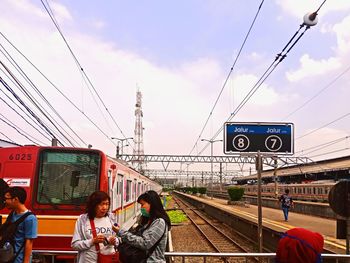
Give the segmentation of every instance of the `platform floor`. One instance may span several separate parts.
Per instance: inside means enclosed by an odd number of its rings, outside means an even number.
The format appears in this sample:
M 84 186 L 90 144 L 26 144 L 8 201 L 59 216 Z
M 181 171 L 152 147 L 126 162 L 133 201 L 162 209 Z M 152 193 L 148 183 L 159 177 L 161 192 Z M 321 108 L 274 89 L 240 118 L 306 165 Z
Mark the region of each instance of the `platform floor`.
M 285 223 L 282 209 L 276 209 L 264 207 L 262 208 L 263 224 L 264 226 L 275 230 L 275 231 L 284 232 L 292 228 L 298 227 L 302 227 L 321 234 L 324 236 L 325 242 L 325 247 L 329 247 L 338 250 L 342 253 L 345 253 L 346 247 L 346 240 L 335 239 L 336 233 L 336 220 L 328 219 L 297 213 L 293 213 L 293 210 L 290 210 L 289 215 L 288 222 Z M 204 197 L 191 196 L 194 198 L 206 203 L 214 205 L 224 210 L 235 214 L 252 221 L 257 222 L 257 218 L 258 210 L 256 205 L 249 205 L 249 207 L 245 207 L 227 204 L 227 200 L 215 198 L 211 199 L 210 197 L 202 198 Z

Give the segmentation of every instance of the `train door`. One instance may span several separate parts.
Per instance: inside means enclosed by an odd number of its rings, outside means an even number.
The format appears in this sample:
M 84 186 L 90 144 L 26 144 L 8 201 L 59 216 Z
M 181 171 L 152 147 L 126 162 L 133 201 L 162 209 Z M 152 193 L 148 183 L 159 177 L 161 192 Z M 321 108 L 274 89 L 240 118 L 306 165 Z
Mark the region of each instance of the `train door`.
M 114 210 L 115 208 L 113 204 L 114 196 L 113 185 L 112 170 L 109 169 L 107 173 L 108 183 L 107 190 L 108 188 L 108 193 L 110 197 L 111 201 L 112 199 L 112 204 L 110 204 L 110 212 Z
M 116 182 L 117 194 L 115 195 L 116 197 L 117 202 L 119 210 L 118 217 L 118 223 L 122 224 L 123 217 L 122 217 L 124 210 L 123 212 L 124 198 L 124 191 L 123 176 L 122 174 L 118 174 L 117 180 Z
M 134 205 L 134 215 L 136 214 L 137 208 L 137 203 L 136 201 L 138 196 L 137 189 L 137 179 L 134 179 L 133 193 L 134 195 L 133 201 L 135 202 Z

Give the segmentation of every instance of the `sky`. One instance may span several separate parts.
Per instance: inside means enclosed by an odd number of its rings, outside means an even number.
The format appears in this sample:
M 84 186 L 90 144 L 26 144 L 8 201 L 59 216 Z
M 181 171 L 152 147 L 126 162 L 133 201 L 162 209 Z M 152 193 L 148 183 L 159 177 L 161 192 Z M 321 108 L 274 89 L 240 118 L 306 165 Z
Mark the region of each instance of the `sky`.
M 199 139 L 212 139 L 249 91 L 298 29 L 306 13 L 315 11 L 324 0 L 274 0 L 264 1 L 258 16 L 226 85 L 225 81 L 261 2 L 256 0 L 244 1 L 240 0 L 141 1 L 118 1 L 104 0 L 98 1 L 66 0 L 58 1 L 0 0 L 2 12 L 0 19 L 0 60 L 57 121 L 77 141 L 76 146 L 86 148 L 88 143 L 114 157 L 116 141 L 111 141 L 110 137 L 134 137 L 136 90 L 142 91 L 144 154 L 195 155 L 202 151 L 201 155 L 211 155 L 210 147 Z M 349 71 L 350 51 L 350 0 L 327 0 L 318 13 L 318 24 L 310 28 L 258 90 L 231 121 L 236 122 L 289 122 L 295 124 L 295 156 L 305 156 L 318 160 L 349 155 L 350 108 L 348 104 L 350 75 Z M 50 145 L 50 140 L 41 135 L 26 122 L 7 105 L 17 106 L 5 95 L 10 93 L 1 84 L 0 118 L 7 119 L 35 138 L 40 145 Z M 23 145 L 34 143 L 0 119 L 0 139 L 9 140 Z M 67 124 L 62 122 L 33 90 L 10 62 L 10 55 L 35 86 L 46 98 Z M 84 78 L 75 60 L 50 18 L 42 2 L 50 8 L 70 48 L 86 74 Z M 0 65 L 0 76 L 28 105 L 33 106 L 5 72 L 4 67 Z M 213 155 L 223 155 L 223 144 L 218 142 L 213 145 Z M 45 75 L 47 80 L 15 50 L 13 45 L 19 50 Z M 100 101 L 88 83 L 92 83 L 104 105 Z M 124 147 L 124 153 L 132 153 L 132 146 Z M 173 163 L 169 168 L 177 169 L 185 167 Z M 51 127 L 39 111 L 32 109 Z M 149 164 L 149 168 L 158 168 L 161 164 Z M 221 90 L 221 95 L 212 113 L 211 112 Z M 224 139 L 221 131 L 215 139 Z M 73 130 L 82 140 L 71 134 Z M 92 124 L 86 116 L 97 125 Z

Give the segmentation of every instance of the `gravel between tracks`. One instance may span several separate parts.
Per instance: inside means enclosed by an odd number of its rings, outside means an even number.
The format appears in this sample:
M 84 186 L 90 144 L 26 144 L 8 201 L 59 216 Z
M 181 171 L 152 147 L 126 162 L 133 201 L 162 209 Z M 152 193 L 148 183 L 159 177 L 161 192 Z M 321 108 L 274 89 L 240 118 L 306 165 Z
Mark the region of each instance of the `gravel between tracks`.
M 213 248 L 209 244 L 203 240 L 203 238 L 196 228 L 189 222 L 181 225 L 176 225 L 172 226 L 171 231 L 173 247 L 173 250 L 177 252 L 214 252 Z M 199 262 L 203 262 L 203 258 L 190 257 L 186 257 L 186 262 L 195 263 Z M 223 262 L 222 260 L 215 258 L 207 258 L 206 262 Z M 172 199 L 168 204 L 167 208 L 177 208 L 175 203 Z M 245 260 L 240 258 L 241 259 L 230 259 L 229 262 L 245 262 Z M 174 262 L 182 262 L 182 259 L 180 257 L 176 257 Z M 250 260 L 247 261 L 250 262 Z

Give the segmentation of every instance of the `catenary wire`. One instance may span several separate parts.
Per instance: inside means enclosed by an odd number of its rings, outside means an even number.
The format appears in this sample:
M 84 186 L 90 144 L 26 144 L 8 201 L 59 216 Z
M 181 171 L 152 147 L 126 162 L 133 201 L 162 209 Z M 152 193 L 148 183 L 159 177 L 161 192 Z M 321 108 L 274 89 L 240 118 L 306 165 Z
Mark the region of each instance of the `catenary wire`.
M 196 147 L 198 143 L 201 138 L 204 131 L 208 123 L 217 104 L 228 81 L 239 58 L 244 46 L 245 46 L 247 40 L 258 16 L 262 7 L 264 0 L 262 0 L 260 4 L 253 20 L 246 35 L 237 55 L 233 63 L 221 89 L 208 116 L 200 133 L 196 140 L 196 141 L 191 150 L 189 154 L 190 155 Z
M 297 108 L 289 114 L 282 119 L 283 120 L 284 120 L 291 116 L 304 107 L 317 97 L 323 92 L 330 87 L 346 73 L 350 70 L 350 66 L 348 67 L 338 75 L 324 87 L 320 90 L 314 95 Z
M 68 124 L 52 105 L 41 92 L 22 69 L 18 64 L 1 44 L 0 45 L 4 50 L 6 54 L 1 50 L 0 50 L 12 65 L 26 81 L 34 90 L 39 96 L 49 107 L 52 111 L 74 134 L 75 135 L 80 139 L 83 144 L 87 145 L 87 143 L 83 141 L 79 135 L 75 133 L 75 131 Z M 28 99 L 33 100 L 35 100 L 36 104 L 37 105 L 48 115 L 53 122 L 55 122 L 60 129 L 58 129 L 55 125 L 55 127 L 59 133 L 63 136 L 68 139 L 67 136 L 76 143 L 79 144 L 62 126 L 60 123 L 55 120 L 48 111 L 46 111 L 38 101 L 39 100 L 34 99 L 34 96 L 32 95 L 29 97 L 30 92 L 26 89 L 26 95 Z M 68 142 L 73 146 L 74 146 L 69 139 Z M 21 86 L 25 89 L 24 85 Z
M 32 124 L 22 115 L 7 102 L 2 98 L 0 96 L 0 100 L 1 100 L 11 109 L 18 115 L 33 128 L 38 132 L 44 137 L 48 140 L 50 141 L 50 138 L 43 133 L 36 127 Z
M 29 92 L 19 80 L 4 63 L 0 60 L 0 63 L 2 66 L 14 81 L 15 81 L 16 85 L 22 92 L 40 112 L 55 128 L 64 138 L 67 141 L 74 147 L 74 145 L 58 128 L 54 122 L 51 115 L 46 112 L 47 113 L 45 113 L 43 108 L 39 106 L 39 104 L 35 98 L 31 96 Z M 6 83 L 5 87 L 17 100 L 20 99 L 20 98 L 8 84 Z M 63 147 L 63 142 L 59 139 L 49 127 L 45 125 L 45 128 L 49 131 L 50 129 L 50 134 L 53 138 L 57 138 L 58 140 L 62 145 Z M 24 100 L 20 100 L 22 101 L 18 101 L 24 106 L 24 104 L 28 110 L 29 106 L 25 105 Z M 41 119 L 40 122 L 41 124 L 45 124 L 44 123 Z M 31 114 L 35 112 L 31 110 Z M 38 115 L 36 115 L 37 119 L 38 121 Z M 5 83 L 4 79 L 2 82 Z
M 45 74 L 28 59 L 8 38 L 1 32 L 0 31 L 1 36 L 21 55 L 34 69 L 38 71 L 41 76 L 49 82 L 51 86 L 55 88 L 73 107 L 77 110 L 94 126 L 112 143 L 116 146 L 116 143 L 112 140 L 110 138 L 91 118 L 87 115 L 71 100 L 51 81 Z
M 88 76 L 85 72 L 82 66 L 77 58 L 74 53 L 63 34 L 58 24 L 53 17 L 48 8 L 43 1 L 44 0 L 41 0 L 41 2 L 51 19 L 62 38 L 70 52 L 72 56 L 80 71 L 84 76 L 90 85 L 93 89 L 96 95 L 106 111 L 122 135 L 125 139 L 127 138 L 117 123 L 115 119 L 112 115 L 93 84 Z M 50 5 L 47 2 L 48 6 Z
M 2 114 L 0 112 L 0 115 L 3 117 L 0 117 L 0 120 L 9 126 L 14 129 L 20 134 L 33 143 L 37 145 L 41 145 L 38 142 L 43 143 L 39 140 L 35 139 L 35 138 L 24 131 L 18 127 L 9 120 Z M 36 143 L 35 140 L 37 141 Z
M 317 145 L 304 149 L 300 150 L 294 153 L 297 154 L 304 154 L 306 151 L 306 154 L 308 154 L 312 152 L 318 151 L 327 147 L 333 146 L 333 145 L 348 139 L 350 136 L 346 136 L 328 142 Z M 312 150 L 311 152 L 309 151 Z
M 7 136 L 7 135 L 0 131 L 0 135 L 1 133 L 8 141 L 9 139 L 9 142 L 17 144 L 16 143 L 16 142 Z
M 51 138 L 56 138 L 49 128 L 45 125 L 39 117 L 27 106 L 24 102 L 11 88 L 2 78 L 3 77 L 0 77 L 0 81 L 3 86 L 12 94 L 15 98 L 36 120 L 42 127 L 44 127 L 51 136 Z M 58 142 L 62 144 L 59 139 Z
M 18 109 L 24 113 L 37 127 L 50 136 L 50 134 L 39 124 L 37 122 L 33 116 L 31 115 L 24 109 L 12 98 L 0 87 L 0 91 L 6 96 L 9 101 L 11 101 L 12 104 L 16 105 Z M 8 78 L 6 71 L 5 73 L 1 67 L 0 70 L 4 75 L 6 75 Z M 13 85 L 17 85 L 16 84 L 10 77 L 9 79 Z
M 303 138 L 320 130 L 336 122 L 349 116 L 350 114 L 350 112 L 347 113 L 330 122 L 321 126 L 321 127 L 315 129 L 303 135 L 296 138 L 295 140 L 297 140 Z
M 308 157 L 312 159 L 313 158 L 322 156 L 330 154 L 337 153 L 343 151 L 349 150 L 350 148 L 348 147 L 342 149 L 336 150 L 329 152 L 324 153 Z
M 302 23 L 297 31 L 287 43 L 280 53 L 278 54 L 274 61 L 259 80 L 255 84 L 251 90 L 250 90 L 246 96 L 230 116 L 226 122 L 231 120 L 246 103 L 264 82 L 270 74 L 274 71 L 278 64 L 280 64 L 287 56 L 287 55 L 299 41 L 305 33 L 310 27 L 304 23 Z M 224 127 L 223 124 L 216 133 L 212 136 L 211 140 L 214 140 L 222 131 Z M 298 35 L 300 31 L 305 25 L 306 27 L 305 29 L 294 42 L 292 42 L 297 35 Z M 209 146 L 209 141 L 202 149 L 199 153 L 199 155 L 203 153 L 205 149 Z M 320 9 L 324 3 L 321 4 L 321 5 L 314 14 L 317 15 L 317 13 Z M 274 67 L 269 72 L 269 68 L 276 63 Z M 266 74 L 266 77 L 264 77 L 264 74 Z M 285 50 L 288 48 L 287 52 Z M 259 81 L 263 78 L 261 82 Z

